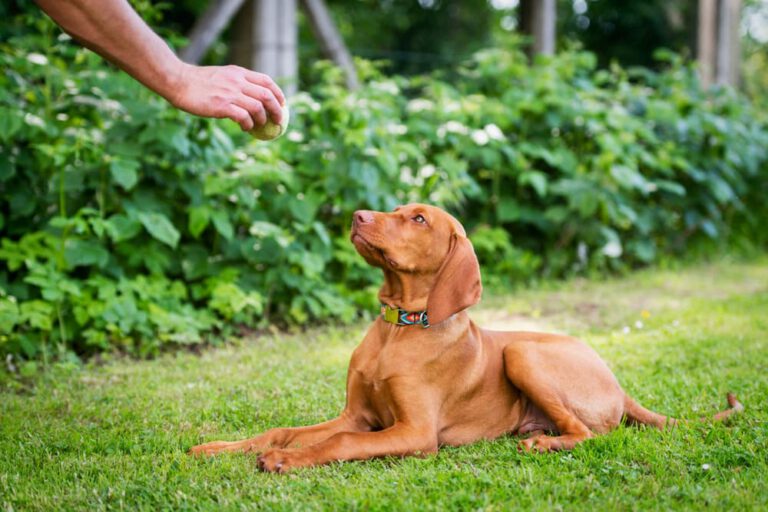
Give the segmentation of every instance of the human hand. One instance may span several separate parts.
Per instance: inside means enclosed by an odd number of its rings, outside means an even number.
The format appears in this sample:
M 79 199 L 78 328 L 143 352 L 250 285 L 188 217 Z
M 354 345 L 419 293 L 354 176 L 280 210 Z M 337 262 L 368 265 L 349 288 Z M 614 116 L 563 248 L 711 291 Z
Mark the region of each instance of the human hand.
M 245 132 L 257 126 L 263 126 L 268 118 L 278 125 L 282 120 L 282 110 L 281 105 L 285 105 L 285 98 L 281 90 L 268 75 L 256 72 L 237 66 L 199 66 L 184 64 L 177 76 L 176 85 L 167 98 L 175 107 L 198 116 L 218 118 L 228 118 L 238 123 Z

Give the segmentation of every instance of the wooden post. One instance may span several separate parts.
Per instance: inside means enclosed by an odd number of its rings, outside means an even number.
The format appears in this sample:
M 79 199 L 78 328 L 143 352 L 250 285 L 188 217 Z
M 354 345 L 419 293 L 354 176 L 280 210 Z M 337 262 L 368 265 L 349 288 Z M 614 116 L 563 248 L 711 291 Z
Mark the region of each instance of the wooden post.
M 237 64 L 269 75 L 280 82 L 287 95 L 296 92 L 298 65 L 297 44 L 298 30 L 296 18 L 297 14 L 297 0 L 247 0 L 235 20 L 233 43 L 231 49 L 232 60 Z
M 230 58 L 235 63 L 268 74 L 281 82 L 286 93 L 291 94 L 296 91 L 298 72 L 297 42 L 298 38 L 297 9 L 297 0 L 213 0 L 205 12 L 196 23 L 189 36 L 190 44 L 179 53 L 182 59 L 191 63 L 198 63 L 221 32 L 234 18 L 233 35 L 230 47 Z M 307 16 L 325 55 L 332 60 L 344 70 L 348 88 L 355 89 L 359 85 L 353 61 L 337 29 L 323 0 L 301 0 Z
M 718 84 L 723 85 L 738 86 L 740 69 L 740 33 L 741 9 L 741 0 L 719 0 L 718 41 L 715 77 Z
M 521 0 L 520 5 L 520 20 L 522 31 L 533 38 L 532 44 L 528 47 L 527 52 L 530 58 L 538 54 L 554 54 L 555 50 L 556 24 L 556 0 Z
M 198 64 L 210 47 L 243 4 L 245 0 L 214 0 L 208 6 L 205 12 L 197 19 L 193 28 L 188 37 L 189 43 L 180 53 L 180 58 L 186 62 L 194 64 Z
M 346 84 L 349 89 L 354 91 L 358 86 L 358 80 L 356 70 L 352 59 L 337 29 L 323 0 L 301 0 L 316 38 L 320 41 L 324 55 L 334 61 L 345 73 Z
M 698 7 L 697 53 L 697 58 L 699 65 L 699 72 L 701 81 L 703 86 L 707 87 L 712 84 L 714 76 L 714 71 L 716 67 L 716 55 L 715 51 L 717 40 L 717 27 L 716 23 L 717 15 L 717 0 L 699 0 Z
M 740 51 L 740 40 L 741 0 L 698 0 L 698 11 L 697 58 L 699 63 L 700 75 L 703 86 L 707 87 L 714 83 L 736 87 L 739 85 L 741 56 Z

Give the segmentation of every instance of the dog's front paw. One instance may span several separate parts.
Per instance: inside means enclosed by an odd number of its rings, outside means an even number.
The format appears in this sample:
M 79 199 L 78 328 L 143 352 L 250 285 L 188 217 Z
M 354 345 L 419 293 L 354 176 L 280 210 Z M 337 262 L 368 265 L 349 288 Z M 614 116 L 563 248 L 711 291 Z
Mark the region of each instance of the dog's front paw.
M 292 469 L 309 465 L 299 453 L 298 450 L 273 448 L 266 451 L 258 457 L 258 466 L 260 470 L 267 472 L 280 473 L 284 473 Z

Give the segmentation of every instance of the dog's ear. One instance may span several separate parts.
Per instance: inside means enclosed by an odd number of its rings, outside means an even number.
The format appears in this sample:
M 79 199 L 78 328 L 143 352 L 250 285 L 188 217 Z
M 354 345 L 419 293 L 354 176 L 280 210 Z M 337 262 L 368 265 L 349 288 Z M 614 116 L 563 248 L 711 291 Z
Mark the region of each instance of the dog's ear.
M 482 291 L 480 271 L 478 261 L 471 243 L 467 237 L 458 233 L 453 233 L 448 253 L 437 274 L 435 282 L 428 297 L 427 306 L 428 321 L 430 325 L 436 325 L 451 316 L 479 302 Z

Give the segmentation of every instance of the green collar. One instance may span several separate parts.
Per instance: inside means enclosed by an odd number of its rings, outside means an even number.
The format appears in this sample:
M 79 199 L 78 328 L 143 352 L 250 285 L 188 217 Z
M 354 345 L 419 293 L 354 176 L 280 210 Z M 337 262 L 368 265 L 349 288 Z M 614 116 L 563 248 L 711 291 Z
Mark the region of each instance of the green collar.
M 430 326 L 428 321 L 427 312 L 425 311 L 410 312 L 384 304 L 381 304 L 381 314 L 384 321 L 397 325 L 403 326 L 412 325 L 422 325 L 423 328 L 427 328 Z

